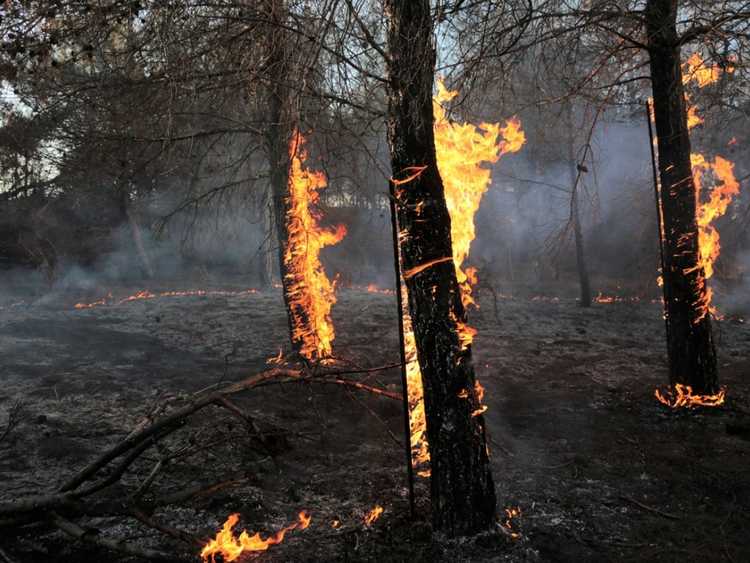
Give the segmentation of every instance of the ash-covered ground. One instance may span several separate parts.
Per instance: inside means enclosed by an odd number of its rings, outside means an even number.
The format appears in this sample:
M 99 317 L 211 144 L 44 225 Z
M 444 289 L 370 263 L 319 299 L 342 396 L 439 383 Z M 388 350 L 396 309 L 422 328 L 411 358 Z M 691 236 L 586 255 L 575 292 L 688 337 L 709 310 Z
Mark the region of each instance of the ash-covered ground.
M 102 491 L 101 497 L 126 496 L 143 484 L 159 459 L 169 459 L 155 476 L 143 501 L 230 479 L 234 486 L 153 512 L 152 519 L 207 540 L 231 512 L 242 513 L 241 527 L 266 535 L 293 521 L 302 509 L 313 518 L 308 530 L 290 532 L 284 542 L 255 557 L 264 561 L 750 561 L 747 531 L 750 527 L 750 329 L 737 311 L 715 325 L 722 384 L 727 385 L 727 404 L 719 408 L 673 413 L 654 400 L 653 389 L 667 382 L 661 305 L 646 302 L 601 304 L 583 310 L 572 300 L 498 299 L 496 313 L 491 293 L 484 293 L 470 320 L 479 332 L 474 345 L 475 364 L 484 388 L 500 520 L 505 507 L 520 507 L 522 514 L 511 523 L 522 537 L 514 542 L 497 533 L 458 543 L 430 541 L 427 482 L 418 480 L 417 520 L 408 519 L 400 402 L 336 386 L 292 383 L 243 392 L 234 401 L 251 416 L 266 438 L 262 445 L 230 412 L 212 407 L 199 413 L 168 440 L 146 452 L 115 488 Z M 288 348 L 287 325 L 280 290 L 269 292 L 156 298 L 78 310 L 72 306 L 81 296 L 52 294 L 40 299 L 8 298 L 0 306 L 1 426 L 15 405 L 21 420 L 0 443 L 0 502 L 52 491 L 107 447 L 120 440 L 162 404 L 173 405 L 194 392 L 267 369 L 267 359 Z M 381 366 L 398 361 L 395 297 L 358 290 L 341 290 L 334 311 L 337 369 Z M 16 561 L 134 561 L 69 539 L 43 525 L 0 535 L 0 549 Z M 173 553 L 176 561 L 199 561 L 198 551 L 125 516 L 76 520 L 104 537 L 115 537 Z M 398 370 L 371 373 L 368 383 L 399 391 Z M 362 519 L 377 504 L 384 513 L 368 528 Z M 166 286 L 148 288 L 154 292 L 193 288 Z M 113 291 L 116 297 L 134 293 L 133 288 Z

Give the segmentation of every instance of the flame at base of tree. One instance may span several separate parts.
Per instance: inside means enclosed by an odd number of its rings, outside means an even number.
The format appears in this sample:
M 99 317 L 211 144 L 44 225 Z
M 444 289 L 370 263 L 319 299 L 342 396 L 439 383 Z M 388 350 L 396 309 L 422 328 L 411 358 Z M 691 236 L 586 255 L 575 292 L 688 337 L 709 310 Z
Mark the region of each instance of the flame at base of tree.
M 717 394 L 707 395 L 693 394 L 691 385 L 675 384 L 674 392 L 670 391 L 663 393 L 658 389 L 655 390 L 654 395 L 659 402 L 673 409 L 684 408 L 695 408 L 700 406 L 707 407 L 714 407 L 722 405 L 725 401 L 726 389 L 722 388 Z
M 205 562 L 217 563 L 217 556 L 221 557 L 220 561 L 235 561 L 244 553 L 265 551 L 271 546 L 281 543 L 288 532 L 297 529 L 303 530 L 309 526 L 311 519 L 304 511 L 299 513 L 297 522 L 283 528 L 274 534 L 264 539 L 257 533 L 251 536 L 244 529 L 239 536 L 235 535 L 233 530 L 239 520 L 239 514 L 231 514 L 227 519 L 214 539 L 209 541 L 201 551 L 201 556 Z
M 330 357 L 335 333 L 330 314 L 332 305 L 336 302 L 334 285 L 327 277 L 319 258 L 322 248 L 339 243 L 347 233 L 343 224 L 332 230 L 320 227 L 320 214 L 316 207 L 320 198 L 319 191 L 328 185 L 324 173 L 307 169 L 304 165 L 308 155 L 303 147 L 305 140 L 299 132 L 295 131 L 289 145 L 290 166 L 288 183 L 287 238 L 284 254 L 286 292 L 292 320 L 292 339 L 299 347 L 299 353 L 310 361 Z

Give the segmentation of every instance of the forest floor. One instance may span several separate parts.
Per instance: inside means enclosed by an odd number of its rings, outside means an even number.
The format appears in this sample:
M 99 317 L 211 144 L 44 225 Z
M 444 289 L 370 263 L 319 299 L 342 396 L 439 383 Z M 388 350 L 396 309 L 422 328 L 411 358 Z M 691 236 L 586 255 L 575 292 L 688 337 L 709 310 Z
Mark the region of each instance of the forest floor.
M 473 347 L 478 376 L 486 390 L 485 401 L 500 519 L 505 507 L 519 507 L 522 514 L 511 521 L 521 537 L 513 542 L 496 533 L 461 542 L 430 541 L 428 483 L 418 478 L 416 521 L 408 517 L 400 402 L 334 386 L 285 384 L 246 391 L 235 399 L 268 435 L 261 449 L 230 415 L 218 408 L 201 411 L 181 433 L 191 448 L 158 474 L 152 486 L 160 495 L 242 474 L 237 485 L 181 506 L 156 510 L 153 519 L 205 539 L 213 536 L 230 512 L 240 512 L 244 529 L 269 534 L 294 520 L 301 509 L 312 517 L 309 529 L 292 531 L 282 543 L 255 557 L 261 561 L 596 561 L 750 561 L 750 434 L 750 321 L 750 311 L 736 311 L 714 324 L 723 385 L 727 386 L 727 403 L 722 407 L 674 413 L 654 400 L 654 388 L 667 382 L 661 308 L 655 303 L 598 303 L 584 310 L 571 300 L 498 299 L 496 316 L 491 294 L 483 294 L 470 320 L 479 332 Z M 0 306 L 0 436 L 11 406 L 21 400 L 21 421 L 0 444 L 0 502 L 52 491 L 96 455 L 128 434 L 157 404 L 267 369 L 267 359 L 287 348 L 287 323 L 279 290 L 266 292 L 154 298 L 77 310 L 72 305 L 82 296 L 51 294 L 29 303 L 6 296 Z M 394 296 L 342 289 L 333 311 L 339 366 L 373 367 L 398 362 Z M 0 552 L 19 562 L 135 561 L 68 540 L 60 532 L 37 526 L 15 535 L 0 533 Z M 197 551 L 125 517 L 78 520 L 104 537 L 118 537 L 174 553 L 175 561 L 200 561 Z M 173 440 L 145 455 L 119 485 L 125 492 L 144 480 L 159 456 L 184 446 Z M 368 382 L 399 391 L 398 370 L 376 373 Z M 369 527 L 362 519 L 377 504 L 385 510 Z M 185 288 L 163 286 L 149 288 L 155 292 Z

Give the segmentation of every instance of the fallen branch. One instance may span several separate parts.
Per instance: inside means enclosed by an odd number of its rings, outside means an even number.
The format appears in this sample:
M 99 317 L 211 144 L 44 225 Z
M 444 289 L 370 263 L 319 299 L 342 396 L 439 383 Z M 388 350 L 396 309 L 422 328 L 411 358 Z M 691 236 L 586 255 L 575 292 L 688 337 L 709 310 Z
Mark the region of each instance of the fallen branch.
M 101 537 L 94 532 L 83 528 L 73 522 L 62 517 L 56 514 L 52 514 L 52 523 L 59 529 L 70 536 L 81 541 L 137 557 L 152 560 L 175 561 L 175 556 L 154 550 L 144 548 L 140 548 L 120 540 L 110 539 Z
M 196 399 L 191 403 L 156 421 L 149 426 L 130 436 L 103 454 L 59 489 L 60 493 L 73 490 L 89 479 L 110 462 L 136 446 L 143 441 L 161 432 L 170 433 L 184 425 L 188 416 L 205 407 L 215 403 L 225 396 L 237 393 L 257 386 L 269 380 L 283 377 L 298 378 L 300 374 L 299 370 L 273 369 L 230 385 L 220 390 Z

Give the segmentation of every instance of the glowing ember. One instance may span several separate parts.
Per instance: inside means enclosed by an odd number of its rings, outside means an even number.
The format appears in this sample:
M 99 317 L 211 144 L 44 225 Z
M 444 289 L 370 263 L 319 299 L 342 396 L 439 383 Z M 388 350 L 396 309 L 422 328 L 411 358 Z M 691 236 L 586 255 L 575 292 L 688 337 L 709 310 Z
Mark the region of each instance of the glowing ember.
M 274 356 L 271 357 L 266 360 L 266 363 L 270 365 L 279 365 L 284 362 L 283 353 L 282 349 L 280 347 L 279 350 L 278 355 Z
M 521 515 L 521 511 L 520 507 L 508 507 L 504 509 L 505 515 L 504 519 L 501 523 L 502 528 L 509 534 L 512 539 L 517 539 L 521 537 L 520 533 L 514 530 L 513 525 L 513 520 L 519 518 Z
M 714 407 L 722 405 L 725 401 L 726 389 L 722 388 L 717 394 L 709 395 L 694 395 L 690 385 L 675 384 L 675 393 L 668 391 L 663 394 L 657 388 L 654 393 L 658 401 L 667 406 L 673 409 L 682 408 L 694 408 L 700 406 Z
M 394 295 L 395 291 L 391 289 L 380 288 L 374 284 L 370 284 L 366 287 L 366 291 L 370 293 L 378 293 L 388 295 Z
M 284 254 L 284 261 L 287 272 L 285 278 L 292 321 L 292 340 L 300 345 L 300 354 L 311 360 L 330 356 L 335 335 L 330 313 L 331 307 L 336 301 L 334 287 L 327 277 L 319 260 L 320 251 L 327 246 L 335 244 L 342 240 L 346 233 L 345 226 L 339 225 L 334 231 L 323 228 L 319 225 L 320 215 L 315 208 L 319 200 L 319 191 L 326 186 L 325 174 L 303 168 L 308 153 L 302 148 L 305 141 L 300 132 L 295 132 L 290 142 L 289 201 L 287 216 L 288 238 Z
M 119 299 L 115 299 L 111 293 L 105 297 L 93 302 L 87 303 L 80 302 L 74 305 L 74 309 L 87 309 L 102 306 L 118 306 L 126 303 L 143 300 L 149 300 L 159 298 L 188 297 L 197 296 L 227 296 L 246 295 L 258 293 L 258 289 L 251 289 L 235 291 L 223 290 L 197 290 L 169 291 L 154 293 L 148 290 L 142 290 L 132 295 Z
M 384 511 L 383 507 L 379 505 L 375 505 L 375 507 L 368 512 L 364 518 L 364 524 L 367 526 L 371 526 L 374 522 L 378 520 Z
M 251 536 L 244 530 L 239 536 L 235 536 L 233 529 L 239 521 L 239 514 L 230 514 L 223 526 L 214 539 L 208 542 L 201 551 L 201 556 L 205 562 L 217 562 L 217 556 L 221 556 L 223 561 L 236 561 L 243 553 L 265 551 L 272 545 L 280 544 L 288 532 L 297 529 L 305 529 L 309 526 L 311 519 L 304 511 L 298 514 L 298 521 L 282 529 L 265 539 L 261 538 L 259 532 Z
M 603 304 L 620 303 L 637 303 L 641 301 L 641 298 L 637 296 L 630 296 L 604 295 L 603 293 L 599 292 L 597 296 L 593 299 L 597 303 Z

